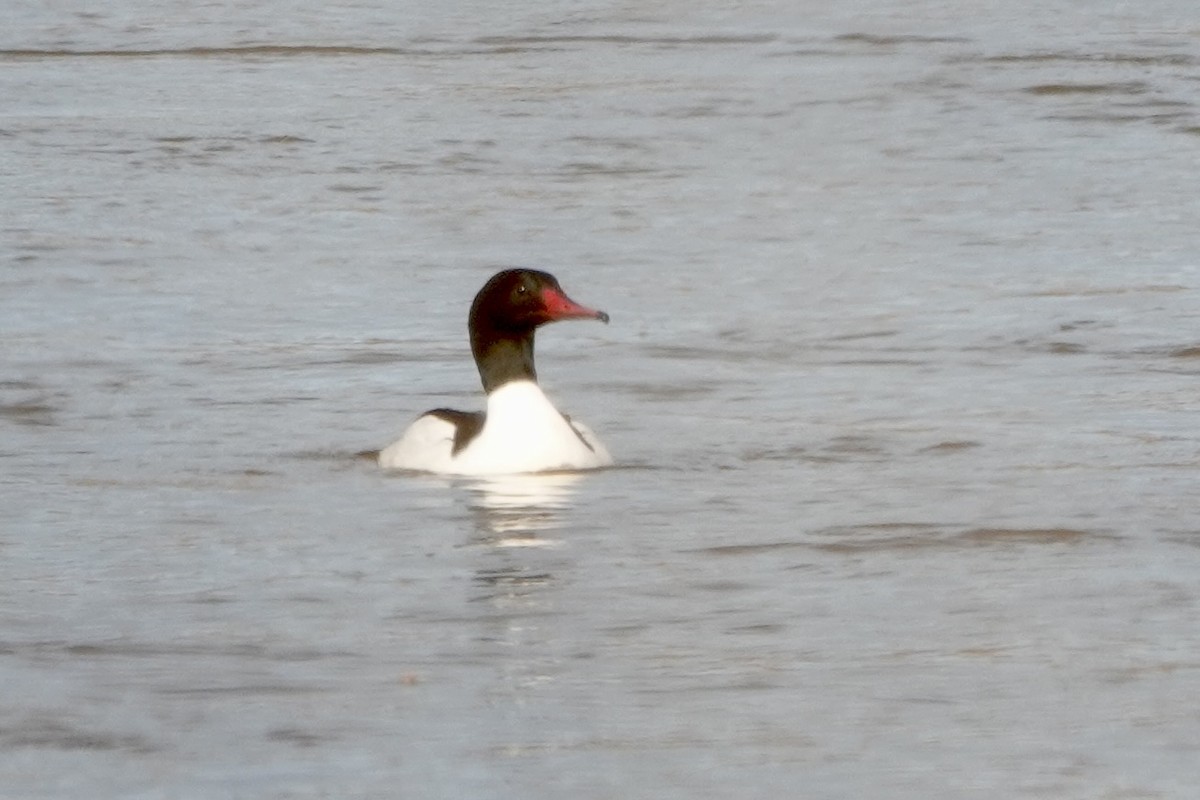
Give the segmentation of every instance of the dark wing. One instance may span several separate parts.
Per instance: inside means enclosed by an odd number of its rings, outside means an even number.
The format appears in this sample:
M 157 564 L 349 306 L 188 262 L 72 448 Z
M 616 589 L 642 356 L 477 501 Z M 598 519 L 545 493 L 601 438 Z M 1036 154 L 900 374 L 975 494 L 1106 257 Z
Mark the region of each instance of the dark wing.
M 481 412 L 468 412 L 440 408 L 426 412 L 426 416 L 434 416 L 452 424 L 455 429 L 454 439 L 451 454 L 456 455 L 464 449 L 476 438 L 483 428 L 486 415 Z

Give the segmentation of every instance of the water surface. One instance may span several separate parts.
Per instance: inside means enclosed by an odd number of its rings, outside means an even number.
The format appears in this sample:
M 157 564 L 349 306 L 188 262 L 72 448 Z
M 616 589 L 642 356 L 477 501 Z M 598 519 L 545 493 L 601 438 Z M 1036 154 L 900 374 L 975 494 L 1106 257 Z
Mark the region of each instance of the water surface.
M 1196 782 L 1198 639 L 1197 255 L 1200 51 L 1192 6 L 1166 1 L 1104 10 L 1082 2 L 1006 8 L 865 2 L 834 5 L 443 4 L 421 9 L 263 2 L 227 8 L 120 3 L 97 10 L 18 4 L 0 37 L 3 239 L 0 404 L 0 782 L 10 797 L 746 797 L 1069 797 L 1191 798 Z M 559 324 L 539 335 L 539 370 L 549 392 L 605 439 L 621 466 L 589 475 L 472 481 L 385 475 L 355 453 L 385 445 L 425 408 L 481 405 L 463 330 L 468 300 L 496 266 L 518 263 L 552 270 L 576 299 L 610 312 L 612 325 Z

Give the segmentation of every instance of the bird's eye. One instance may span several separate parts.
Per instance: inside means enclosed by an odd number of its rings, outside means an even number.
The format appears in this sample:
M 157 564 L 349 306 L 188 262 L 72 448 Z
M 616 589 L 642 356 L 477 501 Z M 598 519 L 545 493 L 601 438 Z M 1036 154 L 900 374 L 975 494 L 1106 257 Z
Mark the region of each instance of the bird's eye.
M 526 285 L 522 284 L 517 287 L 517 293 L 522 295 L 527 293 L 528 289 Z

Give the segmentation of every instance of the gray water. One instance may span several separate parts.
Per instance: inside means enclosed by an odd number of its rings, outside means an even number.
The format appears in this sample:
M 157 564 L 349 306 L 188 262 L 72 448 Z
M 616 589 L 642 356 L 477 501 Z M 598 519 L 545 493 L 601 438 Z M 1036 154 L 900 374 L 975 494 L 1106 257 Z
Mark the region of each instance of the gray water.
M 750 798 L 1193 798 L 1200 773 L 1199 404 L 1200 20 L 1193 3 L 683 3 L 121 3 L 11 3 L 0 31 L 0 303 L 0 796 L 16 798 Z M 613 323 L 552 325 L 539 335 L 539 372 L 550 395 L 601 435 L 621 466 L 593 474 L 469 482 L 384 474 L 356 453 L 386 445 L 423 409 L 482 405 L 463 330 L 469 299 L 494 268 L 513 263 L 552 270 L 575 299 L 609 311 Z

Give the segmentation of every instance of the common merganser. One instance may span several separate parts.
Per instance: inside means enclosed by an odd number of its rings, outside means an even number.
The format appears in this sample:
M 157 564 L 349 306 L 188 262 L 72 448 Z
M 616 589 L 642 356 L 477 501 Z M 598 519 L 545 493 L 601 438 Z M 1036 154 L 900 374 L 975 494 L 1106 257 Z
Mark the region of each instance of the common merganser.
M 538 386 L 534 364 L 534 333 L 541 324 L 565 319 L 595 319 L 608 323 L 608 314 L 581 305 L 568 298 L 555 277 L 545 272 L 525 269 L 499 271 L 480 289 L 471 306 L 468 324 L 472 351 L 487 397 L 486 412 L 467 412 L 442 408 L 429 411 L 418 418 L 397 441 L 378 453 L 380 467 L 446 474 L 485 475 L 591 469 L 612 465 L 612 457 L 588 427 L 560 413 Z

